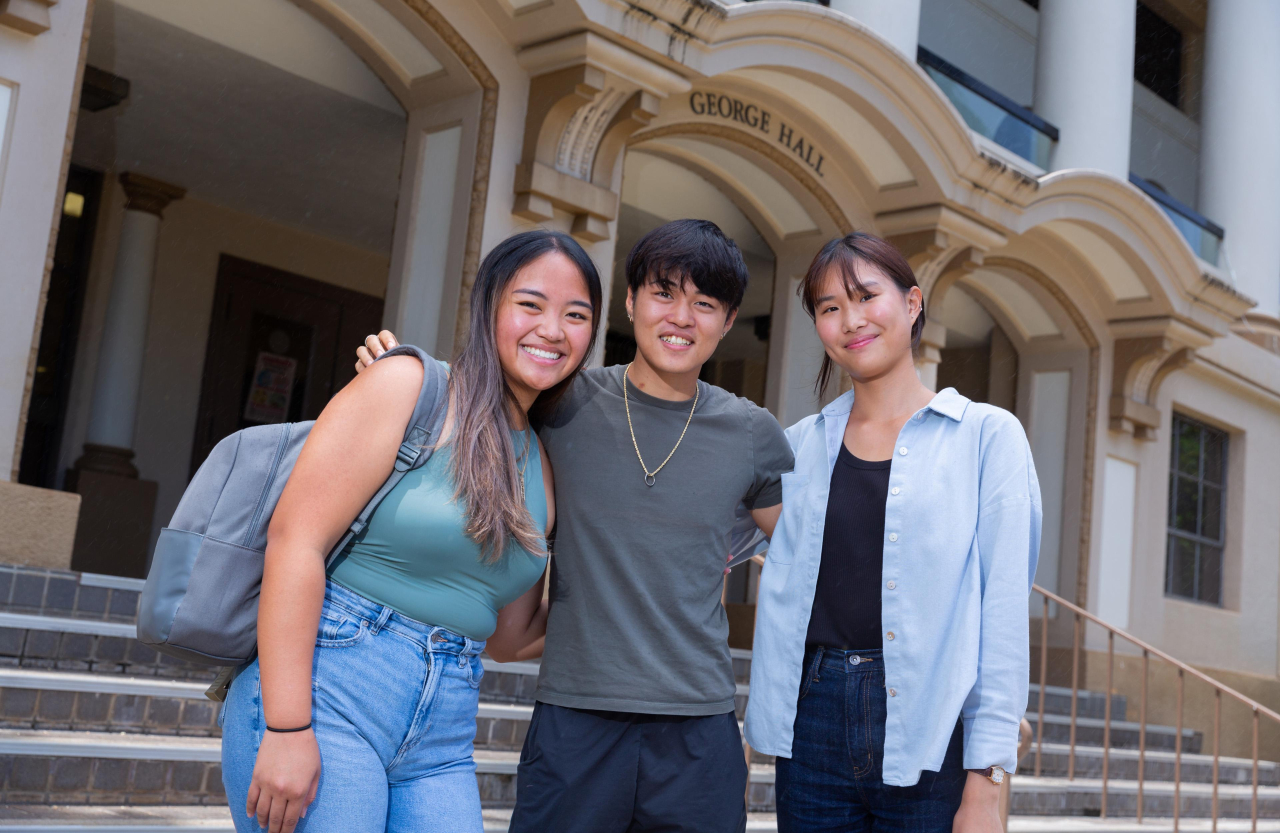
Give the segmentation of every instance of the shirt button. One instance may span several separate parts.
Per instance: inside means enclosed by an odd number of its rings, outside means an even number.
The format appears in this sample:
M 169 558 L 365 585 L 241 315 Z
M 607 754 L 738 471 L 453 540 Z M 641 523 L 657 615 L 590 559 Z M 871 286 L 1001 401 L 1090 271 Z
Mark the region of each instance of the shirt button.
M 892 590 L 896 589 L 896 584 L 894 581 L 890 580 L 887 584 L 887 589 Z
M 892 641 L 896 638 L 894 632 L 891 631 L 886 634 L 886 638 L 890 641 Z
M 896 697 L 896 690 L 892 688 L 890 688 L 888 692 L 891 697 Z
M 890 533 L 888 537 L 889 537 L 890 542 L 896 542 L 898 539 L 898 535 L 895 533 Z
M 897 496 L 900 492 L 900 488 L 895 486 L 891 490 L 891 494 Z
M 907 447 L 904 446 L 899 448 L 899 453 L 902 457 L 907 455 L 908 451 Z

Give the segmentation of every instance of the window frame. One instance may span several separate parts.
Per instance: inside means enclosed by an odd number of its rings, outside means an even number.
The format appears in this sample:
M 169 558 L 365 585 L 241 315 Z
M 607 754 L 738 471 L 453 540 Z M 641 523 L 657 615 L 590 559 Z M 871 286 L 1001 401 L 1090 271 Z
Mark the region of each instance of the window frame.
M 1166 548 L 1164 594 L 1167 598 L 1225 608 L 1227 547 L 1226 534 L 1230 444 L 1230 432 L 1175 411 L 1170 428 L 1169 488 L 1166 522 Z M 1195 545 L 1191 595 L 1174 591 L 1174 561 L 1175 545 L 1179 540 Z M 1177 526 L 1177 505 L 1180 481 L 1194 483 L 1196 488 L 1195 524 L 1196 532 L 1189 532 Z M 1184 473 L 1179 467 L 1180 439 L 1185 425 L 1198 430 L 1197 471 L 1195 475 Z M 1205 598 L 1200 586 L 1203 564 L 1204 547 L 1216 548 L 1218 561 L 1217 598 Z M 1205 473 L 1206 452 L 1210 436 L 1220 438 L 1221 473 L 1219 481 L 1207 479 Z M 1207 536 L 1203 528 L 1206 516 L 1205 486 L 1218 490 L 1217 522 L 1217 537 Z

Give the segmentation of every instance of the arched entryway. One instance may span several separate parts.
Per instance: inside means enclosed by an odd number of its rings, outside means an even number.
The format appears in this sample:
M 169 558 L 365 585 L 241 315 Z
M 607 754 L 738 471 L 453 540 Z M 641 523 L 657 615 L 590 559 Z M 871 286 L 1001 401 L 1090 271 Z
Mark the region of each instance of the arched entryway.
M 86 56 L 86 96 L 72 149 L 73 176 L 46 317 L 25 443 L 23 482 L 80 491 L 82 503 L 73 567 L 98 572 L 141 575 L 153 536 L 175 507 L 188 478 L 219 438 L 248 425 L 312 418 L 351 376 L 350 347 L 386 320 L 408 339 L 448 355 L 453 342 L 466 278 L 478 266 L 497 85 L 474 51 L 426 0 L 233 0 L 220 4 L 175 4 L 159 0 L 104 0 L 96 5 Z

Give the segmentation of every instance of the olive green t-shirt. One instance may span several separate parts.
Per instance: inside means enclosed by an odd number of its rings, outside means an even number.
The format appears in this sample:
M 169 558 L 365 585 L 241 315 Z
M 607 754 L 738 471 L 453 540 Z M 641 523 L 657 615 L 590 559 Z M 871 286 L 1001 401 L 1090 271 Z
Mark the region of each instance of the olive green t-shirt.
M 728 623 L 721 601 L 723 573 L 737 507 L 766 508 L 781 502 L 781 474 L 793 468 L 792 452 L 780 426 L 769 412 L 722 389 L 700 382 L 696 409 L 677 450 L 649 487 L 633 446 L 623 399 L 624 365 L 583 371 L 539 432 L 552 464 L 556 488 L 557 526 L 553 548 L 551 602 L 546 641 L 536 696 L 540 702 L 573 708 L 678 715 L 717 715 L 734 710 L 735 680 L 727 641 Z M 654 398 L 629 385 L 630 408 L 637 443 L 650 471 L 672 451 L 689 417 L 692 401 L 672 402 Z

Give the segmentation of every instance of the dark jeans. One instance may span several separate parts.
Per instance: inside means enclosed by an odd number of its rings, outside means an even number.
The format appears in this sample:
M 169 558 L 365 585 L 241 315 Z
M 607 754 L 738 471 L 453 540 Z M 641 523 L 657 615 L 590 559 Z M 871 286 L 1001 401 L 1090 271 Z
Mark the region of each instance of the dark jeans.
M 737 722 L 734 712 L 711 716 L 675 716 L 582 710 L 536 703 L 518 767 L 516 804 L 509 833 L 743 833 L 746 824 L 745 793 L 747 769 Z
M 882 651 L 811 650 L 806 653 L 791 758 L 777 758 L 776 782 L 778 833 L 950 833 L 967 777 L 962 760 L 963 732 L 958 722 L 939 772 L 923 771 L 918 784 L 908 787 L 885 786 L 882 779 L 887 698 Z

